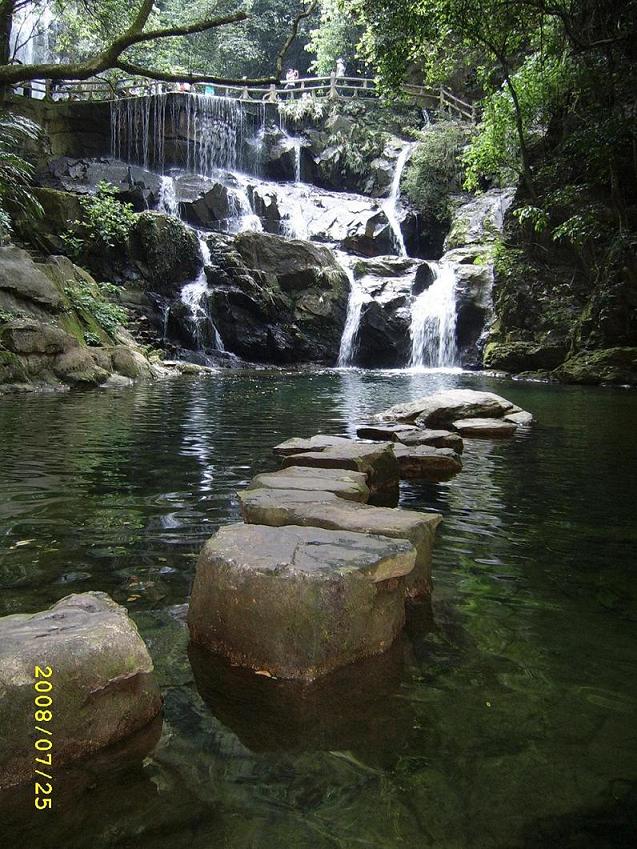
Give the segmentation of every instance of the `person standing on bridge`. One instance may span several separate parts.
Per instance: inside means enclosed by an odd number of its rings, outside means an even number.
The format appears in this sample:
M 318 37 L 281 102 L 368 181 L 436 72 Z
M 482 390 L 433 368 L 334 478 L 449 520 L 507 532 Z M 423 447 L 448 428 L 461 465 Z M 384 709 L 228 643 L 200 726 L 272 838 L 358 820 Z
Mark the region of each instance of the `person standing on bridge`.
M 338 58 L 336 65 L 336 77 L 345 77 L 346 73 L 346 66 L 345 62 L 343 58 Z

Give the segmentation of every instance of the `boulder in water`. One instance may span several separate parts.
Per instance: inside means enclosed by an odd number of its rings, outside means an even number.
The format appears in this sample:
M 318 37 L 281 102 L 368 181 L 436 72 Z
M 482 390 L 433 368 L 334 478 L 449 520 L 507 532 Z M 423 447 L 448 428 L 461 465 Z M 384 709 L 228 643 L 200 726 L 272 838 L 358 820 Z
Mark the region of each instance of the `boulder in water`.
M 283 466 L 305 466 L 328 469 L 345 469 L 365 473 L 371 496 L 384 493 L 393 496 L 399 482 L 399 467 L 391 443 L 377 443 L 373 444 L 357 443 L 349 440 L 347 444 L 332 445 L 319 450 L 290 455 L 283 458 Z
M 398 404 L 374 416 L 372 420 L 380 422 L 387 421 L 413 423 L 423 428 L 443 426 L 459 419 L 479 417 L 500 418 L 510 413 L 520 412 L 521 408 L 504 398 L 493 393 L 466 389 L 455 389 L 440 392 L 403 404 Z
M 447 480 L 462 470 L 462 463 L 459 455 L 452 448 L 437 448 L 426 445 L 419 445 L 413 446 L 397 444 L 393 448 L 399 464 L 401 479 Z
M 406 432 L 399 433 L 398 441 L 407 446 L 429 446 L 437 448 L 447 448 L 452 449 L 460 455 L 463 451 L 463 441 L 460 434 L 445 430 L 437 430 L 416 428 Z
M 342 437 L 320 434 L 307 439 L 299 438 L 291 438 L 273 447 L 273 453 L 280 456 L 286 456 L 306 452 L 311 452 L 323 449 L 329 447 L 337 447 L 352 444 L 352 440 Z
M 161 710 L 161 696 L 153 674 L 153 665 L 145 645 L 124 609 L 103 593 L 89 592 L 64 598 L 47 610 L 38 613 L 10 615 L 0 619 L 0 725 L 5 731 L 0 740 L 0 787 L 34 780 L 33 734 L 47 740 L 46 728 L 52 730 L 53 760 L 56 769 L 62 764 L 87 756 L 128 736 L 151 721 Z M 34 702 L 36 681 L 49 681 L 52 685 L 50 695 L 52 718 L 39 721 Z M 45 729 L 38 733 L 34 724 Z
M 240 524 L 223 527 L 206 543 L 199 558 L 188 613 L 188 623 L 192 641 L 222 655 L 234 663 L 276 677 L 313 680 L 337 668 L 388 649 L 404 624 L 405 577 L 413 570 L 417 553 L 409 541 L 337 530 L 293 526 L 273 527 Z
M 239 492 L 242 515 L 246 523 L 272 526 L 297 525 L 337 530 L 343 530 L 409 540 L 414 546 L 417 552 L 415 568 L 407 577 L 407 594 L 413 598 L 423 598 L 431 593 L 431 556 L 435 531 L 442 518 L 437 514 L 382 507 L 377 507 L 341 500 L 331 493 L 316 493 L 311 496 L 307 493 L 260 490 Z
M 472 418 L 454 421 L 453 425 L 463 438 L 489 438 L 487 439 L 507 438 L 513 435 L 516 430 L 516 424 L 503 418 L 499 419 L 489 418 Z

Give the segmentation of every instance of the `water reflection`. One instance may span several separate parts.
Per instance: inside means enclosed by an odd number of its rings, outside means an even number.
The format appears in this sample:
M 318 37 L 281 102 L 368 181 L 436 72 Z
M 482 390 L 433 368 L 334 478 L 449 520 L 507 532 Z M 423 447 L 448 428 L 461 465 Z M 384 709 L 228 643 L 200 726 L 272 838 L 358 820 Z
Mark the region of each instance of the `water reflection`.
M 103 764 L 91 790 L 66 793 L 76 785 L 59 781 L 64 832 L 50 828 L 47 845 L 69 849 L 178 849 L 372 846 L 384 849 L 506 849 L 556 845 L 586 849 L 624 846 L 634 820 L 628 815 L 637 777 L 634 556 L 637 446 L 629 437 L 637 424 L 635 394 L 494 381 L 481 375 L 350 371 L 241 374 L 58 397 L 4 398 L 0 407 L 3 454 L 0 469 L 0 605 L 3 613 L 44 608 L 73 590 L 103 589 L 128 605 L 154 658 L 166 700 L 162 737 L 153 751 L 129 770 Z M 183 611 L 200 545 L 218 525 L 238 518 L 235 490 L 255 473 L 276 467 L 270 446 L 292 435 L 353 432 L 357 423 L 383 407 L 448 385 L 492 389 L 536 413 L 540 424 L 507 442 L 467 442 L 462 473 L 449 482 L 402 484 L 401 503 L 413 509 L 435 509 L 445 516 L 434 556 L 434 620 L 423 610 L 411 614 L 404 644 L 363 674 L 350 669 L 339 684 L 304 700 L 290 695 L 274 681 L 243 680 L 243 674 L 189 662 Z M 5 842 L 36 849 L 45 838 L 29 808 L 22 822 L 15 814 L 0 823 Z

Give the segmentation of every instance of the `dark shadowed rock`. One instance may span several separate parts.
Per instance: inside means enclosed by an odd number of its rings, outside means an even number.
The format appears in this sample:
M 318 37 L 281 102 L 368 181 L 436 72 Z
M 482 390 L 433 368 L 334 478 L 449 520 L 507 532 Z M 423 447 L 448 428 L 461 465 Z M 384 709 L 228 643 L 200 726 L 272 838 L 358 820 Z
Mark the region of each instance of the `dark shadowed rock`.
M 92 592 L 65 597 L 48 610 L 39 613 L 11 615 L 0 619 L 0 727 L 12 733 L 3 733 L 0 739 L 0 787 L 9 786 L 33 779 L 34 758 L 34 668 L 39 665 L 44 671 L 53 670 L 49 679 L 53 685 L 51 692 L 53 720 L 36 724 L 53 730 L 53 757 L 55 766 L 87 756 L 126 737 L 150 722 L 161 709 L 161 698 L 153 673 L 153 665 L 145 645 L 125 610 L 104 594 Z
M 202 264 L 202 260 L 198 242 L 194 231 L 174 217 L 154 212 L 146 212 L 138 215 L 130 236 L 131 258 L 139 267 L 149 287 L 154 291 L 167 295 L 176 295 L 185 281 L 195 277 Z
M 368 439 L 376 441 L 400 441 L 401 434 L 416 433 L 420 430 L 412 425 L 401 423 L 394 423 L 388 422 L 387 424 L 369 425 L 361 426 L 357 428 L 357 436 L 363 439 Z
M 224 655 L 234 663 L 279 677 L 311 680 L 357 660 L 387 650 L 404 624 L 404 577 L 413 570 L 416 553 L 410 542 L 378 536 L 294 526 L 276 527 L 238 524 L 222 528 L 204 547 L 198 562 L 188 614 L 188 624 L 193 642 Z

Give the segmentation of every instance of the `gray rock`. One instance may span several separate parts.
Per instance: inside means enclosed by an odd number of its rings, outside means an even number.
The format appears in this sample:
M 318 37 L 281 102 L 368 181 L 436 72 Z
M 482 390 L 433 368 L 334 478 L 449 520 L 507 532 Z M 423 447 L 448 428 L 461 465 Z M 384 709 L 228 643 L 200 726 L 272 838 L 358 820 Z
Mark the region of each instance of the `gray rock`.
M 512 187 L 503 189 L 492 189 L 480 195 L 473 197 L 468 201 L 458 206 L 452 217 L 452 225 L 450 231 L 445 240 L 444 247 L 445 251 L 473 244 L 482 244 L 493 242 L 503 228 L 504 216 L 512 202 L 515 191 Z
M 413 570 L 416 553 L 410 542 L 379 536 L 295 526 L 273 527 L 240 524 L 224 527 L 204 546 L 197 565 L 187 621 L 193 641 L 228 658 L 230 662 L 278 677 L 312 680 L 337 668 L 388 649 L 404 624 L 405 577 Z
M 404 404 L 396 405 L 373 417 L 374 421 L 385 421 L 415 423 L 421 427 L 433 427 L 448 424 L 457 419 L 476 417 L 501 417 L 509 413 L 520 412 L 520 408 L 500 396 L 493 393 L 464 389 L 442 391 Z
M 401 479 L 447 480 L 462 470 L 462 463 L 459 455 L 452 448 L 437 448 L 426 445 L 410 446 L 399 444 L 394 447 L 395 454 L 399 463 Z
M 346 469 L 364 473 L 372 496 L 378 493 L 391 492 L 397 487 L 399 478 L 399 467 L 391 443 L 383 443 L 367 444 L 348 441 L 348 444 L 333 445 L 317 451 L 311 451 L 283 457 L 283 466 L 306 466 L 330 469 Z
M 513 435 L 518 427 L 515 423 L 502 419 L 480 418 L 472 418 L 468 419 L 454 421 L 453 425 L 464 438 L 507 438 Z
M 0 343 L 9 351 L 19 354 L 40 354 L 53 355 L 62 353 L 78 346 L 78 340 L 55 325 L 28 319 L 17 319 L 0 326 Z
M 310 498 L 308 493 L 256 490 L 239 493 L 242 515 L 246 523 L 272 526 L 297 525 L 381 535 L 393 538 L 408 539 L 414 546 L 417 552 L 415 568 L 407 578 L 407 592 L 410 597 L 426 597 L 431 591 L 431 554 L 436 529 L 441 520 L 441 515 L 384 507 L 377 507 L 341 500 L 331 493 L 315 493 Z
M 249 485 L 247 490 L 260 489 L 287 490 L 305 491 L 311 493 L 322 493 L 326 491 L 346 500 L 364 503 L 368 501 L 370 493 L 364 473 L 342 469 L 322 468 L 313 468 L 294 466 L 272 473 L 266 473 L 255 476 Z
M 60 293 L 51 281 L 33 261 L 30 255 L 25 251 L 12 246 L 0 247 L 0 290 L 8 291 L 21 300 L 33 301 L 47 309 L 58 310 L 62 307 L 62 298 Z
M 508 414 L 503 417 L 505 422 L 511 422 L 519 426 L 525 426 L 530 425 L 534 422 L 534 418 L 532 414 L 526 411 L 517 412 Z
M 5 730 L 0 739 L 0 788 L 34 779 L 34 737 L 47 738 L 46 732 L 34 732 L 34 725 L 53 730 L 53 769 L 117 742 L 149 723 L 161 710 L 161 697 L 153 673 L 153 664 L 146 648 L 126 610 L 101 592 L 67 596 L 44 612 L 12 615 L 0 619 L 0 726 Z M 34 714 L 34 669 L 38 666 L 52 674 L 47 680 L 52 682 L 52 721 L 38 721 Z
M 342 437 L 320 434 L 307 439 L 299 438 L 291 438 L 273 447 L 273 453 L 279 456 L 287 456 L 305 452 L 312 452 L 329 447 L 347 446 L 352 444 L 352 440 Z
M 399 433 L 399 442 L 407 446 L 431 446 L 437 448 L 444 448 L 453 449 L 456 453 L 461 454 L 464 447 L 462 438 L 456 433 L 444 430 L 436 430 L 416 428 L 408 432 Z

